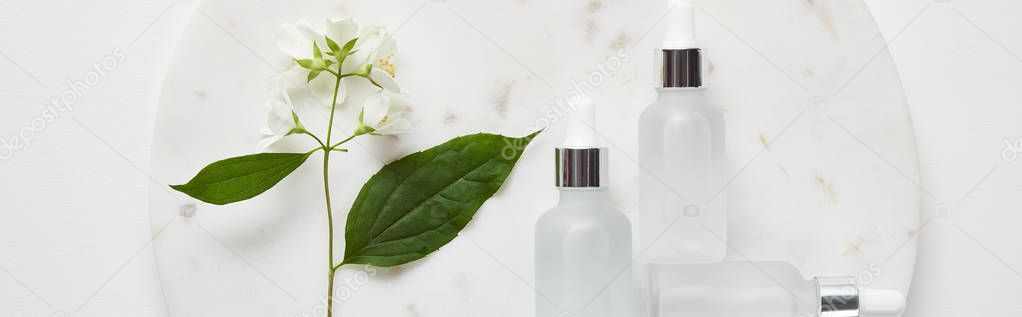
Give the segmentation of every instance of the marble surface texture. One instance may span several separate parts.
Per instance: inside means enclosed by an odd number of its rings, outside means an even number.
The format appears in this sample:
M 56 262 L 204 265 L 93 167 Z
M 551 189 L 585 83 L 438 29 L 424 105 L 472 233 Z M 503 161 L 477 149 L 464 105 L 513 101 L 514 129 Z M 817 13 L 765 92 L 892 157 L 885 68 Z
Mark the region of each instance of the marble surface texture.
M 150 171 L 156 179 L 183 182 L 209 161 L 252 152 L 264 121 L 265 79 L 290 66 L 275 46 L 273 34 L 280 23 L 345 15 L 355 16 L 362 24 L 382 24 L 395 31 L 399 45 L 398 78 L 413 97 L 415 133 L 397 138 L 364 139 L 331 170 L 335 205 L 340 211 L 350 204 L 363 181 L 387 161 L 458 135 L 483 131 L 517 135 L 544 120 L 554 124 L 528 151 L 503 189 L 483 207 L 461 237 L 424 260 L 394 269 L 359 270 L 346 268 L 339 276 L 351 293 L 337 309 L 341 316 L 529 316 L 532 311 L 532 226 L 539 214 L 554 204 L 551 150 L 564 135 L 555 110 L 558 99 L 579 91 L 590 93 L 599 104 L 598 130 L 611 151 L 613 199 L 630 217 L 636 215 L 636 121 L 644 106 L 653 100 L 656 73 L 655 54 L 662 31 L 665 2 L 604 0 L 546 2 L 515 0 L 492 2 L 444 1 L 311 1 L 300 4 L 282 1 L 251 2 L 202 1 L 177 49 L 165 82 L 156 121 Z M 862 1 L 836 0 L 706 0 L 698 16 L 699 35 L 708 55 L 707 80 L 727 122 L 730 185 L 728 189 L 730 259 L 785 262 L 796 265 L 806 278 L 817 275 L 857 275 L 869 286 L 907 291 L 914 266 L 921 192 L 910 179 L 918 179 L 918 162 L 911 121 L 898 75 L 870 13 Z M 325 287 L 326 237 L 319 165 L 310 163 L 260 198 L 228 206 L 209 206 L 154 185 L 150 191 L 155 252 L 171 316 L 301 316 L 303 311 L 315 314 Z M 350 131 L 354 112 L 342 111 L 339 131 Z M 307 109 L 303 116 L 322 120 L 326 112 Z M 304 148 L 310 145 L 296 142 L 277 149 Z

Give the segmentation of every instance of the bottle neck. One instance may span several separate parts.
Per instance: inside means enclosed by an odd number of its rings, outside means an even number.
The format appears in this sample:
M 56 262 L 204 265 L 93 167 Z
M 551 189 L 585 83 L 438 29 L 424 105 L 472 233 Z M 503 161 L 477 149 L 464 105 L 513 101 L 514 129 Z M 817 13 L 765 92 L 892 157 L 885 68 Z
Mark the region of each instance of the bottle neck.
M 601 204 L 605 203 L 607 199 L 606 196 L 607 191 L 606 187 L 598 188 L 572 188 L 558 187 L 559 195 L 559 204 L 565 205 L 566 204 Z
M 693 87 L 689 88 L 681 87 L 674 87 L 672 88 L 657 88 L 657 104 L 685 106 L 698 106 L 703 104 L 702 100 L 705 100 L 706 91 L 705 87 Z

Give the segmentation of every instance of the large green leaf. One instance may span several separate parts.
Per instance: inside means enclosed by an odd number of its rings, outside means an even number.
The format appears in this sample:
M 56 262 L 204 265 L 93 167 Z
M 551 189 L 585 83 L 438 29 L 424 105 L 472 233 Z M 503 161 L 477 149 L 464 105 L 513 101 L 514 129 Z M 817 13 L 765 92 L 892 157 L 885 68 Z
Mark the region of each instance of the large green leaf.
M 352 207 L 347 219 L 346 234 L 346 248 L 343 264 L 366 264 L 384 267 L 404 264 L 424 257 L 454 239 L 473 217 L 479 207 L 499 189 L 520 157 L 526 145 L 535 137 L 535 133 L 522 138 L 513 138 L 490 134 L 476 134 L 459 137 L 425 151 L 412 154 L 386 165 L 363 186 Z
M 250 199 L 268 190 L 300 166 L 313 152 L 307 153 L 264 153 L 231 158 L 215 162 L 205 167 L 193 178 L 188 183 L 181 185 L 171 185 L 172 188 L 202 201 L 213 204 L 222 205 Z

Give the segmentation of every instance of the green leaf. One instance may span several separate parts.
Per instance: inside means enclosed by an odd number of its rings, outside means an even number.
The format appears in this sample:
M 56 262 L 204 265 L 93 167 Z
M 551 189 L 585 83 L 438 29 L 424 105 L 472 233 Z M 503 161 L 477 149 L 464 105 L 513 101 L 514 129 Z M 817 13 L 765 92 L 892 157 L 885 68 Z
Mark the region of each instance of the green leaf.
M 344 61 L 349 55 L 354 53 L 352 50 L 356 43 L 359 38 L 355 38 L 345 43 L 345 44 L 335 55 L 339 63 L 343 63 Z
M 335 54 L 340 51 L 340 47 L 335 41 L 324 35 L 324 37 L 328 46 L 328 47 L 333 54 Z
M 300 119 L 295 111 L 291 111 L 293 122 L 297 130 L 302 131 L 306 131 L 306 130 Z
M 343 264 L 366 264 L 385 267 L 403 264 L 422 258 L 454 239 L 473 217 L 479 207 L 501 187 L 529 142 L 536 136 L 538 132 L 522 138 L 512 138 L 491 134 L 476 134 L 459 137 L 427 150 L 409 155 L 386 165 L 363 186 L 348 215 L 345 237 L 346 245 Z
M 328 66 L 326 61 L 319 59 L 299 59 L 295 61 L 303 68 L 308 69 L 312 71 L 321 71 L 326 70 Z
M 306 153 L 264 153 L 231 158 L 215 162 L 205 167 L 193 178 L 186 184 L 170 186 L 174 189 L 205 202 L 218 205 L 222 205 L 250 199 L 268 190 L 304 163 L 314 151 Z
M 368 63 L 363 65 L 349 73 L 346 75 L 351 75 L 360 77 L 365 79 L 378 88 L 383 89 L 383 87 L 378 83 L 370 76 L 373 66 L 373 64 Z
M 347 43 L 344 43 L 344 47 L 339 50 L 346 55 L 346 54 L 350 54 L 352 53 L 352 49 L 355 48 L 355 42 L 359 42 L 359 38 L 355 38 L 350 41 L 347 41 Z
M 318 46 L 314 41 L 313 44 L 313 54 L 314 60 L 319 61 L 323 60 L 322 59 L 322 53 Z
M 307 76 L 307 83 L 310 82 L 320 75 L 321 71 L 310 71 L 308 75 Z
M 315 69 L 314 66 L 314 61 L 310 59 L 299 59 L 295 61 L 302 67 L 308 69 Z
M 352 75 L 369 78 L 368 77 L 371 72 L 373 65 L 368 63 L 359 67 L 351 72 Z

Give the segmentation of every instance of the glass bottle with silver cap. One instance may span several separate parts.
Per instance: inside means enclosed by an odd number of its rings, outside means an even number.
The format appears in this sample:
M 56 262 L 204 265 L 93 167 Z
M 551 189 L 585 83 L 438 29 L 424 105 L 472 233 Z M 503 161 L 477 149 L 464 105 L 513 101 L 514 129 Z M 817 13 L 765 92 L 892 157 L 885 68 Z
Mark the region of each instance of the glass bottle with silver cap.
M 666 19 L 667 30 L 662 53 L 662 86 L 657 89 L 657 100 L 644 110 L 640 118 L 638 156 L 640 166 L 639 201 L 639 246 L 649 249 L 643 254 L 644 262 L 662 264 L 683 264 L 716 262 L 724 259 L 727 251 L 726 185 L 724 180 L 725 156 L 725 124 L 723 116 L 703 85 L 701 66 L 702 52 L 696 44 L 694 32 L 695 6 L 688 3 L 677 3 Z
M 657 90 L 657 100 L 645 108 L 640 118 L 639 130 L 638 159 L 640 167 L 639 182 L 638 248 L 643 248 L 637 269 L 643 316 L 650 317 L 672 316 L 662 312 L 665 296 L 678 286 L 661 280 L 663 276 L 684 272 L 689 264 L 716 263 L 725 259 L 727 252 L 727 228 L 725 168 L 725 124 L 723 115 L 703 84 L 702 67 L 703 52 L 696 43 L 695 28 L 695 4 L 681 0 L 672 0 L 670 10 L 665 20 L 666 31 L 661 51 L 661 85 Z
M 580 102 L 574 115 L 568 122 L 568 134 L 563 146 L 555 149 L 556 177 L 555 183 L 560 193 L 558 204 L 538 219 L 535 232 L 536 306 L 537 317 L 623 317 L 634 316 L 630 273 L 631 251 L 631 227 L 627 217 L 612 206 L 607 194 L 607 149 L 597 146 L 592 128 L 595 115 L 592 103 L 586 98 Z

